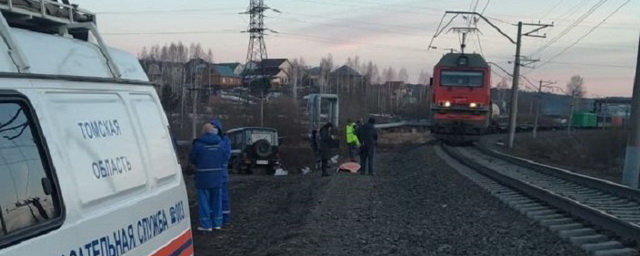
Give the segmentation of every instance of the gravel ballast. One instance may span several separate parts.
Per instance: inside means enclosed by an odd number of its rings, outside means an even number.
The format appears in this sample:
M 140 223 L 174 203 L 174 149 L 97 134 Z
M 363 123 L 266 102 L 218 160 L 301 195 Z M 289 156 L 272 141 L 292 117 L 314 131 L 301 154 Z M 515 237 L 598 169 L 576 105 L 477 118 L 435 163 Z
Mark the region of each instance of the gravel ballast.
M 340 174 L 327 178 L 321 178 L 318 173 L 281 177 L 247 176 L 231 176 L 230 188 L 232 195 L 234 217 L 232 226 L 220 232 L 205 235 L 194 230 L 196 255 L 475 255 L 586 255 L 577 247 L 572 246 L 526 217 L 514 211 L 459 174 L 436 156 L 433 147 L 427 146 L 401 148 L 378 155 L 376 177 L 347 174 Z M 196 208 L 192 208 L 192 221 L 196 230 Z

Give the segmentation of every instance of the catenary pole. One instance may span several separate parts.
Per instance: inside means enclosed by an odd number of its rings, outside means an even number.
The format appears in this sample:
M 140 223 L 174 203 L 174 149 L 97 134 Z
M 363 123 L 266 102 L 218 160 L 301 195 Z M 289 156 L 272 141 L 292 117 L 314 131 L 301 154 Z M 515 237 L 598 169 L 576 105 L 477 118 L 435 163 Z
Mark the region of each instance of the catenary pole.
M 625 159 L 622 180 L 622 184 L 634 188 L 638 188 L 638 182 L 640 171 L 640 37 L 639 39 L 639 47 L 637 55 L 637 59 L 635 76 L 631 109 L 631 118 L 630 122 L 631 128 L 628 138 Z

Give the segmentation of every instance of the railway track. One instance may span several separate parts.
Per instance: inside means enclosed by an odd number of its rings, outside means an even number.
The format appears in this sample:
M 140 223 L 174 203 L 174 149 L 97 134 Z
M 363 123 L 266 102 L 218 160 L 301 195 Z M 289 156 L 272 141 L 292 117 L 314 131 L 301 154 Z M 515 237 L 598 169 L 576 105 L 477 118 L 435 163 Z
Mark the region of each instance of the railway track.
M 451 165 L 452 161 L 461 166 L 457 168 L 460 172 L 517 210 L 559 234 L 563 238 L 576 245 L 580 246 L 592 255 L 638 255 L 637 247 L 640 242 L 640 190 L 635 190 L 610 182 L 574 173 L 553 167 L 540 164 L 524 159 L 517 158 L 486 149 L 474 147 L 453 147 L 441 145 L 438 151 Z

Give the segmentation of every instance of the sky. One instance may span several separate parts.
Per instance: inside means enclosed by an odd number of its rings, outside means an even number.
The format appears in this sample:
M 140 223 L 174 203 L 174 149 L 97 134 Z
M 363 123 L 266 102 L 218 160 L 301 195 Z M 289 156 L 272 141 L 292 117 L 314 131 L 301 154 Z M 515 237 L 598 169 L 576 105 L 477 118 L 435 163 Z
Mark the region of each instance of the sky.
M 359 56 L 361 60 L 375 62 L 382 69 L 391 66 L 398 70 L 403 66 L 409 71 L 410 81 L 415 83 L 421 70 L 431 73 L 439 58 L 451 48 L 459 50 L 461 34 L 451 31 L 450 27 L 467 27 L 470 23 L 462 16 L 458 16 L 434 38 L 439 25 L 447 25 L 454 15 L 445 15 L 445 11 L 478 11 L 514 41 L 517 34 L 517 22 L 555 25 L 542 30 L 537 35 L 546 34 L 546 38 L 522 36 L 522 56 L 539 61 L 522 68 L 525 89 L 533 90 L 540 80 L 557 82 L 556 86 L 564 88 L 572 75 L 583 76 L 588 97 L 619 96 L 630 96 L 632 92 L 640 33 L 640 0 L 447 0 L 265 0 L 265 4 L 280 12 L 268 11 L 265 26 L 276 31 L 265 37 L 269 58 L 303 58 L 308 66 L 318 66 L 321 58 L 332 54 L 336 66 L 344 64 L 349 57 Z M 212 49 L 215 62 L 245 62 L 249 35 L 240 31 L 247 30 L 249 16 L 239 14 L 247 9 L 249 0 L 183 0 L 179 1 L 159 0 L 71 0 L 82 8 L 97 13 L 98 28 L 109 45 L 137 54 L 145 47 L 181 41 L 186 44 L 201 43 L 205 49 Z M 476 24 L 478 32 L 468 35 L 466 52 L 482 53 L 489 62 L 495 63 L 492 80 L 494 85 L 507 75 L 501 68 L 512 74 L 516 46 L 486 22 L 480 21 Z M 523 34 L 537 27 L 523 26 Z

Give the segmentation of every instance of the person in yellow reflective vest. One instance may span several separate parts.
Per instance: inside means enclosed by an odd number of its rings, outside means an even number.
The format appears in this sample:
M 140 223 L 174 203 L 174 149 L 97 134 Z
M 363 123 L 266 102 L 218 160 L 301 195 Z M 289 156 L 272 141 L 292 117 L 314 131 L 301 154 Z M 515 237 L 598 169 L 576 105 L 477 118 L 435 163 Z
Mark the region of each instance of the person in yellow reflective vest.
M 357 162 L 358 151 L 360 146 L 360 143 L 358 137 L 356 133 L 357 131 L 356 123 L 349 119 L 346 126 L 346 141 L 348 146 L 350 161 L 353 162 Z

